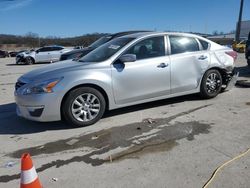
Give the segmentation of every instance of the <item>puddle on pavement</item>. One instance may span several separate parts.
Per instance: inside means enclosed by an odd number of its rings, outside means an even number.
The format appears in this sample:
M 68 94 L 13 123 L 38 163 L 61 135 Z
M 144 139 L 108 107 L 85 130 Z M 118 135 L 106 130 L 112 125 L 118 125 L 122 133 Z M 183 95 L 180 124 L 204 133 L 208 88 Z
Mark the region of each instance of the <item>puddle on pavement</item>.
M 16 151 L 13 153 L 9 154 L 10 157 L 19 158 L 23 153 L 28 152 L 33 156 L 44 154 L 51 154 L 71 150 L 87 147 L 92 149 L 89 153 L 79 156 L 75 156 L 70 159 L 53 161 L 43 165 L 39 168 L 37 168 L 37 172 L 40 172 L 52 167 L 58 168 L 73 162 L 84 162 L 93 166 L 98 166 L 110 161 L 108 152 L 119 149 L 119 152 L 112 154 L 112 162 L 128 158 L 138 158 L 142 155 L 155 152 L 162 152 L 170 150 L 178 145 L 177 141 L 185 138 L 190 141 L 193 140 L 195 135 L 204 134 L 208 134 L 212 124 L 210 124 L 196 121 L 184 122 L 171 121 L 177 118 L 191 113 L 211 105 L 206 105 L 165 118 L 153 119 L 152 123 L 145 121 L 133 123 L 96 132 L 78 137 L 74 137 L 67 139 L 48 143 L 44 145 L 24 149 Z M 12 176 L 0 176 L 0 182 L 7 182 L 17 178 L 16 174 Z M 107 154 L 107 157 L 97 157 Z

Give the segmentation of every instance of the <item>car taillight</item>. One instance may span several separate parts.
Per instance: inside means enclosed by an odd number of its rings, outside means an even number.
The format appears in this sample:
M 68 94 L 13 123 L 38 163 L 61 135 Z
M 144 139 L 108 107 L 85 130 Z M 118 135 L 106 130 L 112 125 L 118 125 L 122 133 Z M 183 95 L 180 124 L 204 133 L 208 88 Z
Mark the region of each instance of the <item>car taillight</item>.
M 228 51 L 224 53 L 228 54 L 227 55 L 231 56 L 234 60 L 234 62 L 237 58 L 237 52 L 233 51 Z

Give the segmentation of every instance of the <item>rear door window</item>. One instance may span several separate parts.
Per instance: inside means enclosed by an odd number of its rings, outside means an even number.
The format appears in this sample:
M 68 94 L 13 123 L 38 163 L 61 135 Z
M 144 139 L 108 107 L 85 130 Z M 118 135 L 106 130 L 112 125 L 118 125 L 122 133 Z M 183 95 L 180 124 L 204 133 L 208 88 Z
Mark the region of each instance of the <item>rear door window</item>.
M 169 36 L 171 49 L 171 54 L 178 54 L 188 52 L 192 52 L 199 51 L 199 45 L 195 38 L 182 36 Z

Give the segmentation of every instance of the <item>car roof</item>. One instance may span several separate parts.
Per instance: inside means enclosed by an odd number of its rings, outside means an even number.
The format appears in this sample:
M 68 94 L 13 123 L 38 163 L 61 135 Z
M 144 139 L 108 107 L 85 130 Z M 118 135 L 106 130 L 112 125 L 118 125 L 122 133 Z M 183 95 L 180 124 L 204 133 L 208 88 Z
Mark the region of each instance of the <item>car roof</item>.
M 153 31 L 141 30 L 135 30 L 131 31 L 125 31 L 112 34 L 106 36 L 111 36 L 109 37 L 115 38 L 123 36 L 137 33 L 147 32 L 151 32 Z
M 64 46 L 56 45 L 50 45 L 48 46 L 44 46 L 40 48 L 49 47 L 59 47 L 64 48 Z
M 140 33 L 130 34 L 125 36 L 121 36 L 125 38 L 128 37 L 135 38 L 139 38 L 148 36 L 161 35 L 175 35 L 182 36 L 197 37 L 202 38 L 204 37 L 195 34 L 180 32 L 138 32 Z

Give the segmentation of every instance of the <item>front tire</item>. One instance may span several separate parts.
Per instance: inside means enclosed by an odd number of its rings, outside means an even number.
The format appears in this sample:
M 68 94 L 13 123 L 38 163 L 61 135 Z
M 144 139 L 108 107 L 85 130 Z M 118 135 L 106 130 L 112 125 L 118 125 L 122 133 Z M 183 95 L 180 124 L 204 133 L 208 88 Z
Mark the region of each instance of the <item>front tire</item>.
M 210 69 L 212 70 L 209 70 L 204 74 L 201 85 L 200 92 L 201 97 L 207 99 L 216 97 L 220 92 L 222 87 L 222 77 L 219 71 L 214 69 Z
M 106 107 L 106 102 L 102 94 L 97 90 L 93 88 L 89 87 L 82 87 L 73 90 L 69 93 L 62 105 L 62 114 L 65 120 L 72 126 L 77 127 L 81 127 L 91 125 L 97 122 L 103 115 L 105 111 Z
M 25 62 L 27 65 L 31 65 L 35 63 L 34 59 L 31 57 L 27 57 L 25 58 Z

